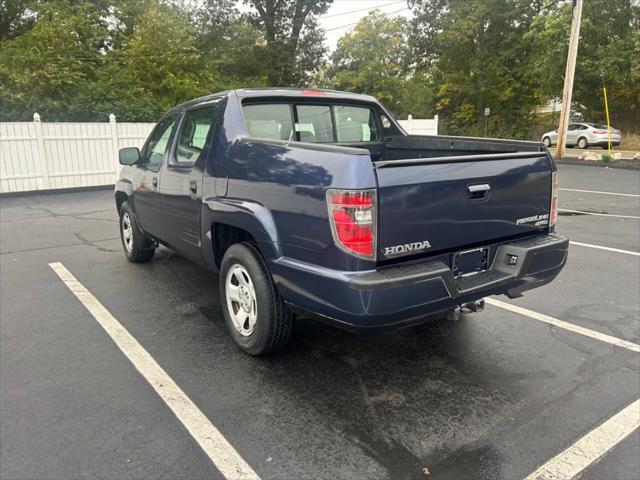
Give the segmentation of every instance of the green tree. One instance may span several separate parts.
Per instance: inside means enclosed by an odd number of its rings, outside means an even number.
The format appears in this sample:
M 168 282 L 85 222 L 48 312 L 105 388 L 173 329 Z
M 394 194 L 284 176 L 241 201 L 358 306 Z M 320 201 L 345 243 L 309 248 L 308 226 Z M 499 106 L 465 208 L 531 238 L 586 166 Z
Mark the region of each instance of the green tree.
M 247 18 L 261 30 L 264 40 L 258 57 L 262 60 L 257 66 L 266 74 L 267 82 L 270 86 L 293 86 L 306 84 L 320 68 L 325 51 L 323 43 L 324 35 L 318 28 L 317 17 L 326 12 L 333 0 L 243 0 L 255 9 Z
M 484 107 L 490 107 L 492 113 L 490 134 L 526 138 L 529 134 L 533 111 L 537 104 L 532 75 L 528 67 L 532 51 L 529 43 L 523 41 L 523 37 L 528 30 L 539 8 L 539 2 L 528 0 L 468 0 L 463 2 L 452 0 L 410 0 L 414 15 L 411 47 L 418 71 L 430 75 L 437 87 L 435 108 L 444 121 L 446 133 L 483 135 Z
M 33 16 L 29 14 L 29 7 L 33 2 L 26 0 L 0 0 L 0 41 L 8 40 L 14 38 L 22 33 L 32 25 L 33 21 Z
M 629 0 L 590 0 L 584 3 L 579 47 L 574 81 L 573 106 L 587 121 L 604 121 L 605 117 L 602 87 L 607 86 L 612 122 L 628 130 L 640 131 L 640 3 Z M 535 72 L 538 85 L 539 97 L 543 99 L 561 97 L 568 44 L 569 27 L 571 20 L 571 3 L 550 4 L 552 5 L 536 18 L 525 39 L 533 44 L 536 52 L 530 69 Z
M 417 106 L 415 101 L 405 105 L 406 97 L 405 93 L 409 86 L 409 71 L 406 60 L 407 24 L 403 17 L 389 18 L 378 10 L 374 10 L 360 20 L 353 30 L 340 38 L 338 45 L 331 57 L 331 63 L 324 75 L 323 83 L 336 89 L 370 94 L 378 98 L 398 115 L 406 115 L 409 111 L 409 105 Z M 411 111 L 415 116 L 417 111 Z
M 95 79 L 96 67 L 102 61 L 108 41 L 108 29 L 100 6 L 93 2 L 81 1 L 77 2 L 43 2 L 32 5 L 35 22 L 30 30 L 12 39 L 0 42 L 0 118 L 8 120 L 29 120 L 36 110 L 49 120 L 66 119 L 69 108 L 87 83 Z
M 265 71 L 260 67 L 263 63 L 263 35 L 259 29 L 235 8 L 235 2 L 231 0 L 207 0 L 202 8 L 195 13 L 196 22 L 199 33 L 198 47 L 204 54 L 208 63 L 208 69 L 212 72 L 217 72 L 224 88 L 235 88 L 267 85 L 267 76 Z
M 123 40 L 120 49 L 110 51 L 102 63 L 95 82 L 87 88 L 80 103 L 89 106 L 96 116 L 105 117 L 111 112 L 124 121 L 155 119 L 165 111 L 180 103 L 216 90 L 221 82 L 209 65 L 203 52 L 198 49 L 198 33 L 188 13 L 179 6 L 152 1 L 147 3 L 146 9 L 133 19 L 133 34 Z

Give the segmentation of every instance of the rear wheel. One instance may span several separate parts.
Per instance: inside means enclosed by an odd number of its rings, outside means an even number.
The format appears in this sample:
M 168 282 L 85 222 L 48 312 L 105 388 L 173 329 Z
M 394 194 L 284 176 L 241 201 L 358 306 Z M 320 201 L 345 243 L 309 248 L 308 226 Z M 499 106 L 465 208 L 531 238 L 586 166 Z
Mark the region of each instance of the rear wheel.
M 579 149 L 586 149 L 588 146 L 588 142 L 586 138 L 584 137 L 579 138 L 577 145 Z
M 289 340 L 292 324 L 292 314 L 279 296 L 274 284 L 261 256 L 255 247 L 248 243 L 240 243 L 231 246 L 225 253 L 220 270 L 220 285 L 221 305 L 228 328 L 233 339 L 240 349 L 251 355 L 259 355 L 272 352 L 284 346 Z
M 128 260 L 135 263 L 149 262 L 155 254 L 155 243 L 141 231 L 136 222 L 134 214 L 132 209 L 128 202 L 124 202 L 121 206 L 120 211 L 120 234 L 124 252 Z
M 547 148 L 551 146 L 551 139 L 548 137 L 544 137 L 543 139 L 543 143 Z

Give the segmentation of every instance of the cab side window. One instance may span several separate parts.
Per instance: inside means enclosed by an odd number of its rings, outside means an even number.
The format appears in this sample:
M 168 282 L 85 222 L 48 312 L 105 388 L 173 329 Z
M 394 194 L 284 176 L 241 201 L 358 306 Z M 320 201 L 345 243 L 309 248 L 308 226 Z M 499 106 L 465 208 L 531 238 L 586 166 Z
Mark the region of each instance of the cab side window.
M 143 163 L 144 167 L 154 172 L 158 172 L 160 168 L 176 121 L 177 115 L 174 115 L 167 118 L 160 123 L 153 132 L 147 144 L 144 155 Z
M 186 112 L 181 124 L 174 159 L 177 164 L 194 164 L 199 158 L 204 148 L 209 132 L 213 125 L 216 108 L 215 104 L 206 107 L 194 109 Z

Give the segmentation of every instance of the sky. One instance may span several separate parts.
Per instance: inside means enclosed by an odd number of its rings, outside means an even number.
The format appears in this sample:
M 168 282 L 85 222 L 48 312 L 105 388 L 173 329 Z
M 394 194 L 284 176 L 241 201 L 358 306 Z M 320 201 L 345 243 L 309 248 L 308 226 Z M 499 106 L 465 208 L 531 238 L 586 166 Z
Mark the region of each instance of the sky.
M 326 14 L 320 17 L 320 26 L 324 28 L 326 32 L 326 45 L 330 52 L 336 49 L 339 38 L 353 29 L 355 24 L 370 11 L 377 8 L 391 17 L 401 15 L 406 17 L 410 17 L 411 13 L 408 9 L 406 0 L 380 0 L 376 1 L 366 0 L 334 0 Z

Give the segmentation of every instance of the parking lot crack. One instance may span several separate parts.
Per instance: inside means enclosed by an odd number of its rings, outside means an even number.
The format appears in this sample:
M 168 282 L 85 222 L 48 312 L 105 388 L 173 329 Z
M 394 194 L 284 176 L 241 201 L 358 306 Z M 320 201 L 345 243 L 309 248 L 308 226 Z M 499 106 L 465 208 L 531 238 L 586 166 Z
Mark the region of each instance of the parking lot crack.
M 101 246 L 96 243 L 96 242 L 86 239 L 81 233 L 75 232 L 74 234 L 82 244 L 98 249 L 99 251 L 111 253 L 116 252 L 120 251 L 116 249 L 109 249 Z
M 117 219 L 110 219 L 102 218 L 95 216 L 87 217 L 87 215 L 93 215 L 110 211 L 113 211 L 110 209 L 105 209 L 79 213 L 73 214 L 57 213 L 50 209 L 43 207 L 39 207 L 28 205 L 25 207 L 31 210 L 42 212 L 53 218 L 72 218 L 78 220 L 89 220 L 106 222 L 113 223 L 118 223 Z

